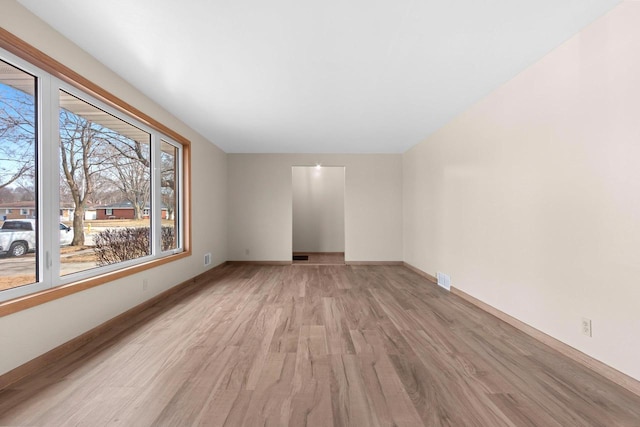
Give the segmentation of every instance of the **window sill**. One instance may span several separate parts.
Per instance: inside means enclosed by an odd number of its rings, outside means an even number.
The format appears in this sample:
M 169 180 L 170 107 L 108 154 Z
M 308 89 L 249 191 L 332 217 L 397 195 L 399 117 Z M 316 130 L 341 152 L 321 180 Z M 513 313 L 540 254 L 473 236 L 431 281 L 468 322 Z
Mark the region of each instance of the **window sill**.
M 191 255 L 191 251 L 184 251 L 176 254 L 163 257 L 115 271 L 96 276 L 83 280 L 63 285 L 10 300 L 0 303 L 0 317 L 6 316 L 30 308 L 79 292 L 113 281 L 171 262 L 187 257 Z

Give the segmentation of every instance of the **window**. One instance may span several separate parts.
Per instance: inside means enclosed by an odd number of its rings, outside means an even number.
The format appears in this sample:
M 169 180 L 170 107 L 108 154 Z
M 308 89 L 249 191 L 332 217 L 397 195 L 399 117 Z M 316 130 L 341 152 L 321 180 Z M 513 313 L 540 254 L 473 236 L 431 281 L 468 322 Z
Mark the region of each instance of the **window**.
M 34 227 L 32 223 L 25 221 L 15 221 L 9 220 L 3 224 L 3 230 L 7 230 L 32 231 L 34 230 Z
M 162 211 L 161 215 L 163 223 L 162 232 L 163 250 L 173 250 L 180 246 L 180 237 L 178 223 L 178 211 L 180 210 L 178 204 L 179 199 L 178 194 L 179 183 L 177 179 L 179 168 L 179 148 L 173 144 L 163 140 L 161 143 L 161 159 L 160 166 L 161 170 L 160 174 L 161 184 L 161 206 Z
M 146 218 L 144 212 L 151 199 L 151 134 L 61 89 L 59 93 L 60 174 L 62 178 L 59 203 L 63 205 L 74 204 L 75 213 L 72 225 L 73 235 L 72 246 L 93 249 L 82 263 L 69 263 L 60 273 L 66 275 L 98 267 L 125 262 L 152 255 L 152 242 L 150 216 L 147 208 Z M 91 233 L 84 229 L 85 212 L 90 202 L 107 198 L 115 199 L 124 213 L 121 219 L 111 221 L 107 227 L 92 227 Z M 113 216 L 113 209 L 106 209 L 108 215 Z M 60 247 L 61 257 L 66 250 Z
M 39 57 L 37 66 L 20 58 L 20 52 L 29 50 L 24 42 L 12 39 L 8 44 L 6 32 L 0 31 L 0 47 L 13 51 L 0 50 L 0 204 L 29 202 L 34 208 L 20 208 L 21 221 L 28 221 L 29 229 L 0 234 L 0 302 L 49 289 L 59 290 L 65 294 L 74 292 L 73 284 L 82 280 L 82 289 L 128 274 L 188 255 L 184 218 L 188 209 L 183 197 L 186 193 L 183 162 L 188 162 L 189 142 L 157 122 L 123 103 L 46 56 Z M 50 191 L 52 182 L 59 191 Z
M 0 189 L 0 203 L 12 203 L 37 200 L 36 169 L 37 134 L 36 121 L 36 77 L 5 62 L 0 60 Z M 34 254 L 37 250 L 38 240 L 30 224 L 17 221 L 3 223 L 2 229 L 9 230 L 0 234 L 0 263 L 7 266 L 0 265 L 0 293 L 7 289 L 23 287 L 38 281 L 38 271 Z M 13 269 L 9 257 L 13 255 L 22 255 L 26 259 Z M 28 209 L 20 208 L 20 216 L 24 218 L 30 214 Z M 12 214 L 12 209 L 5 209 L 6 214 Z

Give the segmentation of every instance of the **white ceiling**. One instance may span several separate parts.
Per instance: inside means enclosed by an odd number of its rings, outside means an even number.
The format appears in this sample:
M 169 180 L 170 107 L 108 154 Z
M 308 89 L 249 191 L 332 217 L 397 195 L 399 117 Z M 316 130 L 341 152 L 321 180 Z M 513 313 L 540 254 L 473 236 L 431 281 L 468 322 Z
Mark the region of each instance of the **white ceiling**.
M 400 153 L 417 144 L 475 102 L 511 78 L 620 2 L 620 0 L 329 0 L 308 1 L 292 0 L 109 0 L 18 0 L 19 2 L 226 152 L 326 153 Z

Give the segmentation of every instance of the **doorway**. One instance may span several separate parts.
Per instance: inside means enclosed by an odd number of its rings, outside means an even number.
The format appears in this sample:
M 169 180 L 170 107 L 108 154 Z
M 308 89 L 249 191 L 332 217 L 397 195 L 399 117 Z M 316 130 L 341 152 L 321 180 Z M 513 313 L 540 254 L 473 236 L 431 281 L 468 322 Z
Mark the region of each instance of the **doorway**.
M 292 166 L 292 214 L 293 239 L 292 246 L 293 250 L 292 259 L 294 264 L 345 264 L 345 167 L 339 166 L 321 166 Z

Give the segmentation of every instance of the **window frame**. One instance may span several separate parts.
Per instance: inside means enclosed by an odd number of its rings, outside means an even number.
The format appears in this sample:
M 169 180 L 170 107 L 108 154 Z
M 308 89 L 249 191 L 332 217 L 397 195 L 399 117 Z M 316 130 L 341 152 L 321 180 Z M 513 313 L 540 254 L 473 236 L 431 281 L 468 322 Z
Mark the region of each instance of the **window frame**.
M 40 232 L 36 266 L 39 282 L 21 287 L 28 288 L 28 293 L 16 288 L 3 291 L 4 296 L 11 298 L 0 301 L 0 317 L 162 265 L 191 255 L 190 200 L 190 141 L 174 131 L 93 83 L 4 29 L 0 27 L 0 59 L 37 77 L 37 124 L 36 161 L 39 211 L 37 215 Z M 152 132 L 157 143 L 156 153 L 158 158 L 162 140 L 172 143 L 179 148 L 179 217 L 178 229 L 179 239 L 178 249 L 161 252 L 159 240 L 162 214 L 160 206 L 151 206 L 152 219 L 151 228 L 154 243 L 154 247 L 150 256 L 60 277 L 60 252 L 52 249 L 56 247 L 57 231 L 52 238 L 47 230 L 59 229 L 59 203 L 57 179 L 45 186 L 45 177 L 59 175 L 58 162 L 43 162 L 43 159 L 57 158 L 57 144 L 43 144 L 43 141 L 57 141 L 58 120 L 53 118 L 59 114 L 57 92 L 64 90 L 136 126 L 140 125 L 147 131 Z M 160 192 L 159 182 L 154 182 L 156 173 L 152 173 L 152 200 L 157 200 Z M 43 106 L 43 98 L 50 104 Z M 50 111 L 55 107 L 55 115 Z
M 184 225 L 185 221 L 182 217 L 184 210 L 185 197 L 184 196 L 185 187 L 183 182 L 186 178 L 184 169 L 185 165 L 184 160 L 184 151 L 181 149 L 177 149 L 176 154 L 177 158 L 175 163 L 178 169 L 174 172 L 174 178 L 177 184 L 175 189 L 176 205 L 174 215 L 176 215 L 176 243 L 177 249 L 169 249 L 162 252 L 160 239 L 156 239 L 160 253 L 175 253 L 179 251 L 181 247 L 184 247 L 185 241 L 184 235 L 186 232 Z M 160 218 L 162 218 L 162 194 L 161 196 L 162 187 L 160 181 L 158 185 L 154 185 L 155 196 L 155 200 L 153 208 L 159 212 Z M 162 169 L 161 160 L 162 149 L 159 149 L 156 154 L 155 159 L 159 172 L 158 178 L 161 178 Z M 160 140 L 160 148 L 163 142 L 168 144 L 176 148 L 179 148 L 175 141 L 165 138 Z M 161 220 L 156 229 L 157 235 L 161 237 Z

